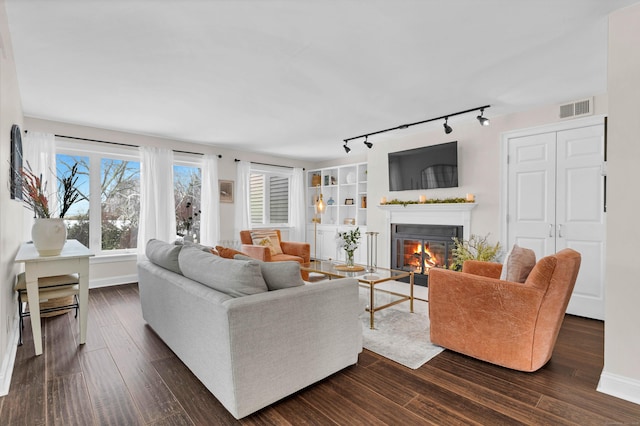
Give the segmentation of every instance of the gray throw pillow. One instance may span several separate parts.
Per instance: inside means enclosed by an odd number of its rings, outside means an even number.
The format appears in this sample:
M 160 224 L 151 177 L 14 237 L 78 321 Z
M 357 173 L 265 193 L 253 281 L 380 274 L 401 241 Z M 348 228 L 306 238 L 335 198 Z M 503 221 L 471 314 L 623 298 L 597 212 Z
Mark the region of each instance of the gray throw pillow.
M 513 282 L 524 283 L 536 263 L 536 258 L 535 253 L 533 250 L 521 247 L 516 244 L 514 244 L 504 261 L 500 279 Z
M 300 273 L 300 263 L 295 261 L 264 262 L 259 260 L 256 260 L 244 255 L 236 254 L 233 259 L 240 260 L 255 260 L 260 266 L 262 274 L 267 286 L 270 291 L 287 288 L 305 285 Z
M 152 239 L 148 241 L 145 249 L 145 253 L 148 259 L 153 263 L 166 269 L 179 274 L 182 274 L 179 264 L 178 257 L 183 246 L 178 246 L 156 239 Z
M 232 259 L 227 259 L 207 253 L 193 246 L 184 246 L 179 255 L 179 264 L 184 276 L 233 297 L 238 297 L 269 291 L 261 272 L 260 267 L 256 261 L 240 261 Z

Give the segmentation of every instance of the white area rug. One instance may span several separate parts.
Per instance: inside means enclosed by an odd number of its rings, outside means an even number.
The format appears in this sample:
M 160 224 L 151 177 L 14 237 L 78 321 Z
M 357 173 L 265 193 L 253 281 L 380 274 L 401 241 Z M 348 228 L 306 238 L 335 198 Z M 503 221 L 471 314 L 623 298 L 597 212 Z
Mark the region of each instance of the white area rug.
M 391 307 L 375 313 L 375 329 L 371 330 L 369 326 L 369 313 L 365 312 L 361 317 L 363 328 L 364 347 L 369 350 L 415 370 L 444 350 L 441 347 L 431 344 L 429 336 L 429 320 L 426 313 L 412 313 Z

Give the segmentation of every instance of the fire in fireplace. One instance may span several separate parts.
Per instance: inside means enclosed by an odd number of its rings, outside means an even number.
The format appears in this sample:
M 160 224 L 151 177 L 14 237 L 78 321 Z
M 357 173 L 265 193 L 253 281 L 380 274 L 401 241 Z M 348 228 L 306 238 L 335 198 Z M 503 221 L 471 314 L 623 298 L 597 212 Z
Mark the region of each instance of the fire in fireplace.
M 455 237 L 462 239 L 463 226 L 435 225 L 392 224 L 391 231 L 392 236 L 391 265 L 392 269 L 414 272 L 414 281 L 416 285 L 426 286 L 428 282 L 428 271 L 432 268 L 447 268 L 453 261 L 453 255 L 452 251 L 454 246 L 453 239 Z

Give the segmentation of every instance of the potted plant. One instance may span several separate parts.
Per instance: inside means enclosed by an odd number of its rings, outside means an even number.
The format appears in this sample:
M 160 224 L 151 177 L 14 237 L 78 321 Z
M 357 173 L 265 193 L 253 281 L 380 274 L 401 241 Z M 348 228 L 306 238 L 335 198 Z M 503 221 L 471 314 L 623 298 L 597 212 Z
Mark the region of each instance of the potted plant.
M 81 195 L 77 187 L 78 176 L 77 163 L 72 166 L 68 175 L 57 179 L 60 183 L 60 214 L 55 218 L 49 204 L 49 195 L 47 191 L 47 182 L 43 182 L 42 175 L 35 175 L 27 162 L 27 168 L 23 168 L 20 172 L 22 182 L 23 200 L 27 208 L 33 211 L 35 220 L 32 230 L 32 237 L 33 243 L 41 256 L 52 256 L 60 254 L 66 240 L 67 232 L 64 220 L 65 215 Z
M 358 227 L 349 231 L 342 232 L 338 232 L 337 239 L 338 247 L 344 249 L 346 254 L 346 266 L 351 268 L 354 267 L 354 251 L 358 248 L 358 244 L 360 239 L 360 231 Z
M 460 270 L 465 260 L 475 260 L 491 262 L 497 261 L 501 251 L 500 243 L 492 244 L 488 242 L 488 235 L 482 237 L 474 234 L 472 234 L 469 240 L 461 240 L 456 237 L 453 238 L 455 247 L 452 251 L 453 253 L 453 261 L 451 265 L 449 265 L 449 269 Z

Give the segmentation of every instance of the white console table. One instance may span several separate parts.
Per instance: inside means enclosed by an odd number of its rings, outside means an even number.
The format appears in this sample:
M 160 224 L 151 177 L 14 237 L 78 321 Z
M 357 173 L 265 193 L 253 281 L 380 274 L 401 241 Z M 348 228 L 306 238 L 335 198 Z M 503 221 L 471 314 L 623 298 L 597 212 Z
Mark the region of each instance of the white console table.
M 92 255 L 89 249 L 76 240 L 67 240 L 61 254 L 54 256 L 40 256 L 33 243 L 22 243 L 14 262 L 25 263 L 25 276 L 35 351 L 35 355 L 42 355 L 42 345 L 38 278 L 68 274 L 77 273 L 79 280 L 79 326 L 80 344 L 84 344 L 86 340 L 86 335 L 88 308 L 89 266 L 89 259 Z

